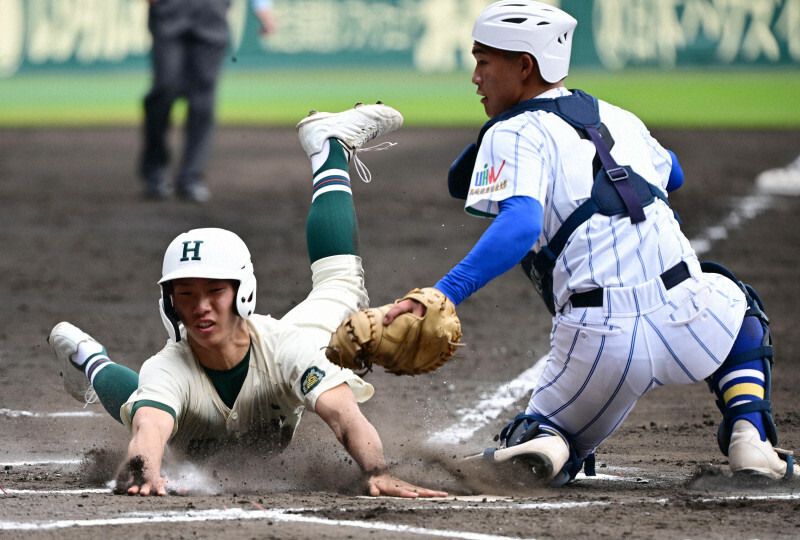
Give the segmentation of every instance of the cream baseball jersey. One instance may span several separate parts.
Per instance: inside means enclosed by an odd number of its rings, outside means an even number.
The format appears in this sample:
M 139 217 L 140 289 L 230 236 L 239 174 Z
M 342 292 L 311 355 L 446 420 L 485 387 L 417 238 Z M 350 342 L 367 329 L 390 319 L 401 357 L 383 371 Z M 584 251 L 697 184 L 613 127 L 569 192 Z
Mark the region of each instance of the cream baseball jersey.
M 140 372 L 139 388 L 122 407 L 121 415 L 124 425 L 131 427 L 131 410 L 138 400 L 152 400 L 169 406 L 176 412 L 176 420 L 170 443 L 178 448 L 186 450 L 243 438 L 276 443 L 277 447 L 283 447 L 290 441 L 305 409 L 313 410 L 317 399 L 323 392 L 344 383 L 348 383 L 359 403 L 368 400 L 375 390 L 349 370 L 343 369 L 328 361 L 320 344 L 313 332 L 269 316 L 253 315 L 246 321 L 252 338 L 248 373 L 233 407 L 229 409 L 222 401 L 209 378 L 194 356 L 186 338 L 177 343 L 170 342 L 164 349 L 144 363 Z

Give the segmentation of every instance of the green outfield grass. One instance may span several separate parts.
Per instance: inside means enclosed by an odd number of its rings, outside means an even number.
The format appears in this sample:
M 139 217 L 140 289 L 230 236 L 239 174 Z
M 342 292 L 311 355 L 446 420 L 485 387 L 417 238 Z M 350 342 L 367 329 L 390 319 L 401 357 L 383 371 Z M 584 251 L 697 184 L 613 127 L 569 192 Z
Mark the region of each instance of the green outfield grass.
M 338 110 L 349 107 L 357 100 L 368 102 L 380 99 L 404 112 L 407 126 L 452 126 L 479 125 L 486 119 L 468 72 L 445 74 L 424 74 L 408 71 L 304 71 L 244 72 L 231 69 L 225 72 L 220 84 L 218 115 L 221 124 L 284 126 L 292 125 L 313 107 L 319 110 Z M 651 127 L 669 127 L 800 128 L 800 69 L 635 71 L 621 73 L 573 71 L 566 86 L 580 88 L 636 113 Z M 99 73 L 95 72 L 20 75 L 0 80 L 0 127 L 61 127 L 137 125 L 141 117 L 141 101 L 150 80 L 147 71 Z

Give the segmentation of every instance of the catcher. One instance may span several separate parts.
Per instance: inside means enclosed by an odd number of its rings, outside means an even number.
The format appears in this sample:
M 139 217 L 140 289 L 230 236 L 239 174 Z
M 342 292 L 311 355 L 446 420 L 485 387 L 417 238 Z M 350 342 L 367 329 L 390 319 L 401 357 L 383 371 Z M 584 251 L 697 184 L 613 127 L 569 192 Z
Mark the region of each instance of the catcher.
M 636 115 L 566 85 L 576 19 L 549 4 L 526 0 L 493 2 L 480 13 L 473 28 L 474 83 L 489 120 L 451 168 L 448 180 L 451 195 L 463 199 L 468 214 L 495 218 L 469 253 L 434 286 L 457 305 L 493 279 L 520 264 L 552 315 L 549 358 L 527 406 L 500 432 L 501 448 L 487 448 L 482 457 L 494 462 L 520 461 L 532 467 L 532 473 L 556 486 L 573 480 L 584 462 L 591 475 L 594 450 L 621 425 L 640 397 L 657 387 L 706 381 L 723 416 L 716 438 L 733 474 L 778 480 L 800 474 L 789 452 L 779 449 L 770 396 L 773 350 L 768 318 L 756 292 L 720 265 L 700 262 L 669 205 L 669 193 L 681 187 L 684 177 L 676 157 L 655 140 Z M 411 308 L 412 300 L 403 300 L 387 313 L 387 321 Z
M 127 455 L 117 474 L 115 493 L 166 495 L 168 484 L 161 471 L 166 446 L 191 457 L 234 445 L 252 445 L 266 451 L 283 449 L 291 440 L 306 408 L 318 413 L 365 474 L 368 493 L 374 496 L 427 497 L 447 496 L 444 492 L 422 488 L 395 478 L 388 471 L 379 435 L 357 406 L 373 396 L 374 388 L 349 370 L 336 367 L 323 353 L 332 333 L 345 316 L 369 304 L 358 249 L 358 232 L 347 164 L 365 142 L 401 127 L 403 117 L 389 106 L 364 104 L 341 114 L 313 113 L 297 125 L 301 144 L 311 159 L 314 191 L 307 223 L 307 239 L 314 287 L 307 298 L 279 320 L 255 314 L 256 280 L 247 246 L 235 233 L 220 229 L 197 229 L 178 235 L 167 248 L 163 263 L 159 311 L 170 338 L 165 348 L 145 362 L 139 374 L 111 361 L 103 345 L 68 322 L 57 324 L 48 339 L 58 361 L 66 390 L 78 400 L 100 401 L 110 415 L 132 430 Z

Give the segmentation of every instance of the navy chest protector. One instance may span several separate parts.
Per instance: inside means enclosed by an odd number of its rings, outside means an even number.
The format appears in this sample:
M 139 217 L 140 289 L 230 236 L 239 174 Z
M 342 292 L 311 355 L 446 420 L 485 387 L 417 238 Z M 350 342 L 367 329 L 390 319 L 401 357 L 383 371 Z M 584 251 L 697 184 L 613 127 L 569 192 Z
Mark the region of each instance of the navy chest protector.
M 666 196 L 659 188 L 648 182 L 626 165 L 618 165 L 609 152 L 614 142 L 605 126 L 601 123 L 597 99 L 581 90 L 571 90 L 572 95 L 551 99 L 533 99 L 522 102 L 487 122 L 481 130 L 477 142 L 468 146 L 451 167 L 448 178 L 448 186 L 452 197 L 463 199 L 467 198 L 479 146 L 485 134 L 492 125 L 528 111 L 542 110 L 555 114 L 575 128 L 582 137 L 591 140 L 596 150 L 594 165 L 594 181 L 590 198 L 583 203 L 567 218 L 548 244 L 538 252 L 531 252 L 519 263 L 543 299 L 550 313 L 555 315 L 555 304 L 552 292 L 552 272 L 556 261 L 574 231 L 596 213 L 608 216 L 627 214 L 633 224 L 645 221 L 644 208 L 659 198 L 668 204 Z

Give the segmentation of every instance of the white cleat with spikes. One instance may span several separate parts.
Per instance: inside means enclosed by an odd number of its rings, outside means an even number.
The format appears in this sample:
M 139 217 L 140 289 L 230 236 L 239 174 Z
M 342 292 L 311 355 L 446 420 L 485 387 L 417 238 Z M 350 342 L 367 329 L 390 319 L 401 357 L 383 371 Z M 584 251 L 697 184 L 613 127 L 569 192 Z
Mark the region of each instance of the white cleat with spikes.
M 87 377 L 81 368 L 72 361 L 72 357 L 77 353 L 79 345 L 86 341 L 96 341 L 90 336 L 73 325 L 67 322 L 61 322 L 54 327 L 47 340 L 56 357 L 60 369 L 64 387 L 75 399 L 83 403 L 93 403 L 97 401 L 97 397 Z
M 379 136 L 393 132 L 400 128 L 403 122 L 403 117 L 398 111 L 382 103 L 372 105 L 358 104 L 352 109 L 337 113 L 319 112 L 312 110 L 307 117 L 300 121 L 296 126 L 301 144 L 309 157 L 321 151 L 326 140 L 330 138 L 336 138 L 354 155 L 365 143 Z
M 769 440 L 763 442 L 758 431 L 749 421 L 739 420 L 734 423 L 728 450 L 729 465 L 732 472 L 738 475 L 748 475 L 765 477 L 776 480 L 787 477 L 787 461 L 782 460 L 779 454 L 792 455 L 789 451 L 773 448 Z M 793 465 L 793 470 L 789 473 L 790 478 L 800 476 L 800 471 L 797 466 Z

